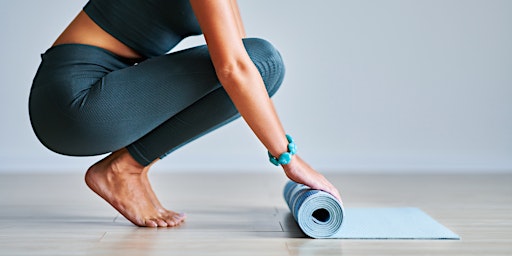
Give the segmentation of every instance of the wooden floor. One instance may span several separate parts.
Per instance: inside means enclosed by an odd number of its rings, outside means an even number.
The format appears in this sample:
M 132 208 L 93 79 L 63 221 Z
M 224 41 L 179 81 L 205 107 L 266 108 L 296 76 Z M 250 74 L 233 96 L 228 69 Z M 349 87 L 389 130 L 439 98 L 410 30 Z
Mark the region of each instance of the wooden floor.
M 346 207 L 372 207 L 411 206 L 418 207 L 462 237 L 460 241 L 440 240 L 319 240 L 305 238 L 296 225 L 290 219 L 289 211 L 281 195 L 285 179 L 281 172 L 256 174 L 200 174 L 162 173 L 151 176 L 155 189 L 165 205 L 172 209 L 186 212 L 188 216 L 187 222 L 179 228 L 167 229 L 138 228 L 133 226 L 86 188 L 81 175 L 44 175 L 38 174 L 0 175 L 0 255 L 234 255 L 512 255 L 512 174 L 461 175 L 372 175 L 326 174 L 341 189 Z

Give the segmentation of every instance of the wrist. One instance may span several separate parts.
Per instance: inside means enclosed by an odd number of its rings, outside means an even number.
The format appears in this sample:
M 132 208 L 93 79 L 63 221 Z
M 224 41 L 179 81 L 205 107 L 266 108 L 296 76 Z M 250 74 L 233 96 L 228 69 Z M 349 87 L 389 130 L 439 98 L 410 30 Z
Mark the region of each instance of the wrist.
M 298 157 L 295 155 L 294 155 L 289 163 L 285 165 L 281 165 L 282 168 L 285 173 L 289 173 L 293 171 L 293 170 L 297 168 L 295 168 L 297 162 L 296 158 Z
M 290 135 L 287 134 L 286 136 L 287 142 L 288 140 L 287 151 L 283 153 L 282 153 L 278 156 L 276 156 L 272 155 L 269 150 L 268 153 L 269 161 L 273 164 L 277 166 L 281 165 L 282 166 L 288 165 L 292 160 L 293 159 L 293 155 L 295 155 L 297 150 L 295 143 L 293 139 Z

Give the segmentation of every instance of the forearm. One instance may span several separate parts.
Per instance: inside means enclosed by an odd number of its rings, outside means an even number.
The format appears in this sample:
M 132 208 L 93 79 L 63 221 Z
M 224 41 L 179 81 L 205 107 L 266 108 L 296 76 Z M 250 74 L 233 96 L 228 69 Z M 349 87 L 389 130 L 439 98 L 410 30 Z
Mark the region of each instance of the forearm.
M 238 110 L 253 132 L 272 155 L 277 156 L 287 151 L 287 142 L 284 129 L 279 119 L 273 104 L 269 97 L 260 74 L 251 62 L 243 65 L 239 65 L 228 72 L 219 75 L 219 79 Z

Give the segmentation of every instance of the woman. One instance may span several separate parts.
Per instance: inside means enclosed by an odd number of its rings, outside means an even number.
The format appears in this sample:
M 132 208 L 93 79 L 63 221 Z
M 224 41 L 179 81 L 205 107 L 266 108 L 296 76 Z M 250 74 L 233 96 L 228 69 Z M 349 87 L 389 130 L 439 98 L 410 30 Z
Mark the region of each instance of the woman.
M 38 138 L 46 147 L 60 154 L 82 156 L 112 153 L 89 168 L 85 177 L 87 185 L 135 225 L 151 227 L 169 227 L 178 225 L 185 220 L 185 215 L 168 210 L 161 205 L 151 187 L 147 176 L 150 166 L 167 154 L 241 115 L 268 151 L 270 161 L 281 166 L 290 179 L 317 189 L 325 190 L 340 199 L 337 189 L 295 154 L 293 139 L 287 137 L 269 97 L 280 87 L 284 72 L 281 56 L 267 40 L 245 38 L 245 32 L 235 0 L 90 0 L 50 48 L 44 53 L 31 90 L 29 107 L 32 126 Z M 207 45 L 166 54 L 186 36 L 204 34 Z

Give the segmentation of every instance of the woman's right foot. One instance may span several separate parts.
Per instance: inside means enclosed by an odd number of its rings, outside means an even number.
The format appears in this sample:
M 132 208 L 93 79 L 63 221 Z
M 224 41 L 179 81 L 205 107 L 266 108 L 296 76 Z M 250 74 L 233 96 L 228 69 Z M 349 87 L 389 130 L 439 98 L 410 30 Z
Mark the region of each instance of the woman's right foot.
M 97 194 L 110 204 L 125 217 L 134 224 L 138 226 L 151 227 L 166 227 L 179 225 L 185 219 L 184 215 L 169 211 L 164 212 L 152 202 L 157 197 L 148 192 L 144 179 L 145 173 L 143 174 L 144 167 L 141 166 L 131 158 L 126 149 L 122 149 L 113 153 L 90 167 L 86 174 L 85 179 L 88 186 Z

